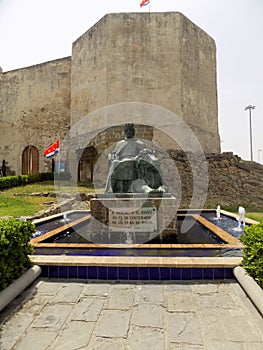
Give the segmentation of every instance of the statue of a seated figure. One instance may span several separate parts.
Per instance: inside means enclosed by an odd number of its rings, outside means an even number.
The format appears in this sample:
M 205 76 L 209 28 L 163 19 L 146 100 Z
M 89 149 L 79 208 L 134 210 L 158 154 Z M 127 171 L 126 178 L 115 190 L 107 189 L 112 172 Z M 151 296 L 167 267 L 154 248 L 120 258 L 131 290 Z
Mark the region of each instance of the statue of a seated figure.
M 134 138 L 135 135 L 134 124 L 125 124 L 125 139 L 118 142 L 113 152 L 109 154 L 109 166 L 107 182 L 105 192 L 122 193 L 154 193 L 158 192 L 160 193 L 165 192 L 164 185 L 161 179 L 159 162 L 154 153 L 154 152 L 146 148 L 143 142 Z

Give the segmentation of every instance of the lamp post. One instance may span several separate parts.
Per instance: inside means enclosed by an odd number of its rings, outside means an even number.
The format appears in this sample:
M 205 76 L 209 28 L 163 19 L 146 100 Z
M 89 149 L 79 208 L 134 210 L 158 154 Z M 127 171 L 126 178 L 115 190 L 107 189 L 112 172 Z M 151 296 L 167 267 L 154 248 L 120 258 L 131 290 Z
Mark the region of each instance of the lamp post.
M 262 151 L 261 149 L 258 149 L 258 162 L 261 163 L 260 161 L 261 159 L 260 155 Z
M 252 126 L 251 111 L 253 109 L 255 109 L 255 106 L 249 105 L 245 107 L 245 110 L 249 110 L 249 118 L 250 134 L 250 153 L 251 161 L 253 161 L 253 154 L 252 139 Z

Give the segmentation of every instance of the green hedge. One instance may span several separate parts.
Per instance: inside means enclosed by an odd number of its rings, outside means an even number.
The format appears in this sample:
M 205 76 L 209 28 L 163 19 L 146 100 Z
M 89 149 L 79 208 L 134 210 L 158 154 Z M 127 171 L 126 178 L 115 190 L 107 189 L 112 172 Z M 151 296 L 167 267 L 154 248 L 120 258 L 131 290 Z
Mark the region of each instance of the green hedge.
M 12 218 L 12 219 L 0 221 L 0 291 L 5 288 L 21 275 L 24 270 L 32 266 L 32 264 L 28 256 L 28 255 L 33 253 L 33 248 L 30 244 L 29 241 L 35 231 L 35 226 L 30 222 L 24 222 L 20 220 Z
M 243 250 L 243 256 L 242 265 L 251 277 L 253 277 L 258 284 L 263 288 L 263 223 L 261 223 L 256 225 L 246 226 L 244 232 L 240 238 L 240 241 L 246 246 Z
M 45 181 L 52 180 L 54 179 L 54 173 L 39 173 L 37 174 L 22 175 L 14 176 L 9 176 L 0 178 L 0 190 L 14 187 L 23 186 L 27 184 Z

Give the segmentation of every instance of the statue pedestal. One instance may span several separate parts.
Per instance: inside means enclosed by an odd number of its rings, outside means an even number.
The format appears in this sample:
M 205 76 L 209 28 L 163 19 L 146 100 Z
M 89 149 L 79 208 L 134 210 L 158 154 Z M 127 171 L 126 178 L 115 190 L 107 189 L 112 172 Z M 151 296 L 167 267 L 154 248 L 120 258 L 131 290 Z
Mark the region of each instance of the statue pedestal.
M 88 230 L 88 237 L 93 243 L 108 244 L 142 244 L 150 241 L 158 236 L 162 239 L 166 235 L 177 234 L 177 226 L 176 213 L 178 204 L 175 198 L 168 194 L 163 194 L 163 196 L 155 196 L 149 197 L 137 194 L 129 194 L 124 197 L 118 196 L 111 194 L 107 194 L 91 200 L 91 219 Z

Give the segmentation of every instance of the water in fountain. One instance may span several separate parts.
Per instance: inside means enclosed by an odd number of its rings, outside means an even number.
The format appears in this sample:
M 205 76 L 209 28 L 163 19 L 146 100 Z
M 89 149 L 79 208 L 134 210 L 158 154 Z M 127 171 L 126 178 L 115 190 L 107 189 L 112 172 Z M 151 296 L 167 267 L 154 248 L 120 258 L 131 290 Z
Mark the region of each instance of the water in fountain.
M 245 209 L 241 206 L 239 206 L 238 211 L 237 222 L 238 220 L 238 226 L 235 228 L 234 229 L 235 231 L 239 231 L 239 232 L 243 231 L 243 230 L 245 226 Z M 243 225 L 243 229 L 242 227 Z
M 69 221 L 68 217 L 67 216 L 67 212 L 64 212 L 63 215 L 63 219 L 61 219 L 61 222 L 68 223 Z
M 218 205 L 216 211 L 216 217 L 213 219 L 218 220 L 222 219 L 221 218 L 220 216 L 221 212 L 221 208 L 220 205 Z
M 32 238 L 34 238 L 38 237 L 42 235 L 42 231 L 36 230 L 35 234 L 34 232 Z
M 126 228 L 125 229 L 123 233 L 123 237 L 122 242 L 124 242 L 126 244 L 134 244 L 135 242 L 135 233 L 133 229 L 131 229 L 133 228 L 129 226 Z
M 126 238 L 125 243 L 128 244 L 132 244 L 133 242 L 133 232 L 129 231 L 125 232 L 126 234 Z

